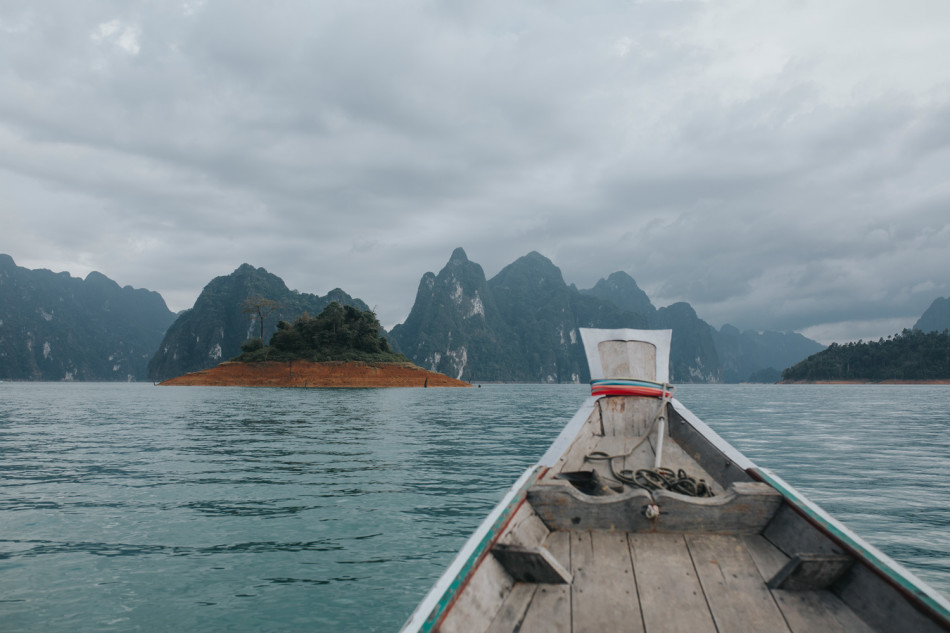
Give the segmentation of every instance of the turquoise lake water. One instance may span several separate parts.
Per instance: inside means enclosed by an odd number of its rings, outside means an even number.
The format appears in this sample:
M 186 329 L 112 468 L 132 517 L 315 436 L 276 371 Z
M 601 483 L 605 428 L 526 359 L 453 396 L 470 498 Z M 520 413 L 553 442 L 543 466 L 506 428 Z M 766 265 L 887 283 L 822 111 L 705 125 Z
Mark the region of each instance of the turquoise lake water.
M 0 390 L 0 628 L 7 631 L 397 631 L 478 523 L 525 468 L 536 461 L 586 397 L 587 386 L 487 385 L 479 389 L 307 390 L 168 387 L 134 384 L 3 383 Z M 676 396 L 753 461 L 772 469 L 865 538 L 945 594 L 950 593 L 950 386 L 684 385 Z

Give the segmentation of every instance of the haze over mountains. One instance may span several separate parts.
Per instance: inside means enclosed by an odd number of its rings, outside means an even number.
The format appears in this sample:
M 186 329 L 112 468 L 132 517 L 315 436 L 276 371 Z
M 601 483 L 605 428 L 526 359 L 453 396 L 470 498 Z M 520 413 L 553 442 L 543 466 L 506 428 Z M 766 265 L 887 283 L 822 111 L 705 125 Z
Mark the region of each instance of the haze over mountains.
M 630 275 L 616 271 L 583 291 L 566 283 L 558 267 L 535 251 L 508 265 L 491 279 L 458 247 L 440 272 L 422 275 L 414 305 L 405 322 L 393 328 L 389 341 L 418 365 L 468 381 L 585 382 L 589 377 L 577 327 L 673 328 L 671 375 L 673 382 L 777 381 L 781 371 L 824 347 L 796 333 L 741 331 L 727 324 L 717 330 L 701 319 L 687 302 L 656 308 Z M 291 321 L 305 312 L 316 314 L 333 301 L 367 310 L 369 306 L 338 288 L 322 296 L 290 290 L 279 276 L 246 264 L 208 283 L 191 309 L 172 315 L 158 293 L 119 285 L 95 271 L 82 280 L 61 273 L 17 267 L 10 257 L 0 254 L 0 380 L 159 380 L 211 367 L 240 353 L 240 343 L 259 332 L 260 322 L 243 311 L 247 298 L 272 299 L 280 307 L 265 318 L 265 339 L 269 339 L 279 320 Z M 939 298 L 921 317 L 915 328 L 940 330 L 950 327 L 950 299 Z

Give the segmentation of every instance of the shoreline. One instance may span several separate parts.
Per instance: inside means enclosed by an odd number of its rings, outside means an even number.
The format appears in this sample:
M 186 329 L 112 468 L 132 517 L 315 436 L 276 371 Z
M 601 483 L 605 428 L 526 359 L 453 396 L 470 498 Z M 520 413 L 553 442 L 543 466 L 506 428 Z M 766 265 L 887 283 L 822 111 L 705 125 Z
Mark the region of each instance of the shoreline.
M 380 363 L 356 361 L 343 361 L 317 362 L 297 360 L 293 361 L 266 361 L 251 363 L 227 361 L 213 368 L 190 373 L 160 382 L 157 386 L 210 386 L 327 388 L 434 387 L 473 387 L 468 383 L 438 373 L 429 371 L 410 363 Z

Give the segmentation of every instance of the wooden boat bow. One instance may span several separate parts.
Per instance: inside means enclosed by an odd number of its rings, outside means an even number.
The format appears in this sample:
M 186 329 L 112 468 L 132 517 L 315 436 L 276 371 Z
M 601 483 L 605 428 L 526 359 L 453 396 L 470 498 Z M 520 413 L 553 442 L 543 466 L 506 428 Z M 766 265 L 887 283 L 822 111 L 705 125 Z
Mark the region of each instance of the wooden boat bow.
M 405 625 L 404 632 L 627 631 L 780 631 L 794 633 L 809 631 L 950 631 L 950 602 L 843 526 L 771 472 L 758 467 L 671 396 L 668 365 L 671 331 L 580 329 L 592 376 L 592 393 L 535 466 L 525 472 L 475 532 Z M 661 467 L 707 484 L 713 496 L 693 496 L 639 484 L 634 473 Z

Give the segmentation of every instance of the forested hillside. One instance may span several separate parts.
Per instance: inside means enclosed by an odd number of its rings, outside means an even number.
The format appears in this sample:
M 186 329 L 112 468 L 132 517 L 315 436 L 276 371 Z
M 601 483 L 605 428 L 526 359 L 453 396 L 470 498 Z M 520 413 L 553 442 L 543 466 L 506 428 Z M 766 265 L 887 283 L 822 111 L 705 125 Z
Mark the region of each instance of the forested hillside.
M 824 350 L 785 370 L 781 377 L 786 381 L 873 381 L 896 380 L 950 380 L 950 333 L 946 330 L 941 332 L 904 329 L 901 333 L 878 341 L 848 343 L 843 345 L 833 344 Z

